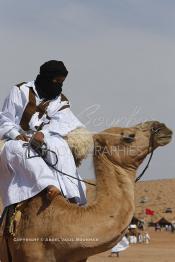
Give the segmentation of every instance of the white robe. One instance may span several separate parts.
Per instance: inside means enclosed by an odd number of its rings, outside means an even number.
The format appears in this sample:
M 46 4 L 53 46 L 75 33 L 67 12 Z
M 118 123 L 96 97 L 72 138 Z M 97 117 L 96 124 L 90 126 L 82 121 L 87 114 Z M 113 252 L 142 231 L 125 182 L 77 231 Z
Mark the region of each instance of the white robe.
M 61 174 L 60 172 L 56 172 L 45 163 L 42 158 L 37 157 L 37 158 L 28 159 L 26 154 L 27 148 L 23 146 L 24 142 L 15 140 L 15 137 L 21 133 L 25 133 L 19 125 L 24 111 L 29 100 L 29 86 L 32 87 L 36 94 L 36 104 L 38 104 L 42 101 L 37 94 L 34 83 L 33 81 L 23 85 L 19 88 L 14 86 L 5 101 L 2 112 L 0 114 L 0 139 L 7 139 L 0 156 L 0 167 L 1 171 L 0 176 L 0 195 L 2 199 L 4 207 L 30 198 L 36 195 L 49 185 L 53 185 L 60 189 L 66 198 L 76 198 L 78 203 L 85 204 L 86 200 L 85 188 L 85 184 L 74 179 Z M 45 136 L 45 141 L 49 149 L 55 151 L 58 157 L 57 169 L 74 177 L 80 178 L 76 168 L 73 156 L 66 141 L 62 138 L 76 128 L 83 127 L 82 123 L 75 117 L 69 108 L 59 111 L 59 109 L 69 103 L 66 101 L 62 102 L 60 95 L 58 98 L 51 101 L 46 111 L 47 115 L 51 118 L 49 122 L 45 113 L 40 120 L 37 112 L 33 115 L 29 123 L 30 131 L 28 134 L 32 135 L 33 131 L 37 131 L 35 127 L 40 125 L 43 121 L 46 125 L 41 129 Z M 53 154 L 50 154 L 49 159 L 53 164 L 55 162 L 55 158 Z M 32 149 L 31 155 L 37 155 Z
M 114 253 L 115 253 L 123 251 L 129 247 L 129 242 L 125 236 L 124 236 L 120 242 L 112 248 L 111 252 Z

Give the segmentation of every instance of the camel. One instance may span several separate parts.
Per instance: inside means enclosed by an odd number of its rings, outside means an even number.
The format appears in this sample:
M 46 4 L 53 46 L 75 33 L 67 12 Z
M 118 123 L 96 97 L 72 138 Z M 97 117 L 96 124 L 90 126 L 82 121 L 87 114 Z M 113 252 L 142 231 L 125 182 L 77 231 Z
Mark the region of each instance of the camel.
M 94 145 L 94 152 L 93 157 L 96 176 L 96 198 L 91 205 L 81 206 L 68 202 L 62 195 L 58 195 L 48 206 L 44 190 L 36 196 L 26 201 L 15 237 L 8 235 L 4 236 L 0 245 L 1 249 L 0 261 L 4 262 L 10 261 L 17 262 L 29 262 L 33 261 L 42 262 L 85 262 L 91 256 L 108 250 L 118 243 L 125 233 L 134 213 L 134 187 L 136 174 L 136 170 L 148 154 L 157 147 L 166 145 L 171 141 L 172 131 L 163 124 L 156 121 L 149 121 L 130 128 L 113 127 L 93 135 Z M 150 146 L 150 141 L 151 131 L 158 129 L 153 138 L 154 144 Z

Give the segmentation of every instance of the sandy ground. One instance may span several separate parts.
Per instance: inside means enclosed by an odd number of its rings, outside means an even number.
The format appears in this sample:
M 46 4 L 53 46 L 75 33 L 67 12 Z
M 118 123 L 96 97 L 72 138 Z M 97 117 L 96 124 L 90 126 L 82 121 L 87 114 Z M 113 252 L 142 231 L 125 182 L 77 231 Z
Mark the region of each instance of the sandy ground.
M 123 262 L 175 262 L 175 233 L 165 232 L 166 231 L 160 232 L 155 232 L 151 229 L 148 230 L 151 238 L 151 240 L 150 244 L 136 244 L 130 245 L 130 247 L 126 250 L 120 253 L 120 257 L 119 258 L 115 257 L 107 257 L 110 253 L 110 251 L 99 254 L 88 259 L 88 262 L 112 262 L 116 261 Z

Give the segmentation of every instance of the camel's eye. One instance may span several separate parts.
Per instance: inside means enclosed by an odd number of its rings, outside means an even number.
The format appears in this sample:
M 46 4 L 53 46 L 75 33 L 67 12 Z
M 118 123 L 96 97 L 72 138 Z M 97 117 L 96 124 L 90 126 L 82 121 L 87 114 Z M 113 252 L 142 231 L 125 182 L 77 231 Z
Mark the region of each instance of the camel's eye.
M 133 133 L 134 134 L 129 134 L 130 139 L 131 138 L 135 138 L 135 134 Z
M 128 134 L 124 135 L 123 133 L 123 141 L 127 143 L 132 143 L 135 139 L 135 134 L 134 133 L 132 134 Z

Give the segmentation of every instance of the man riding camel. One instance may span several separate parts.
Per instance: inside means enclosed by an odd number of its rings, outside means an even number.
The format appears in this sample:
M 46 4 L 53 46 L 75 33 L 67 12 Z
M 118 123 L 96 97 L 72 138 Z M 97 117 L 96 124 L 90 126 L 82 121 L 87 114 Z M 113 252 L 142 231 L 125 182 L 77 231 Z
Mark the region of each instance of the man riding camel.
M 0 195 L 2 199 L 4 207 L 25 200 L 34 196 L 46 188 L 47 192 L 47 197 L 50 201 L 60 192 L 68 199 L 79 204 L 86 204 L 85 187 L 83 182 L 72 178 L 80 178 L 76 168 L 74 158 L 68 145 L 64 138 L 68 133 L 77 128 L 84 127 L 71 111 L 68 99 L 63 95 L 62 90 L 63 83 L 68 74 L 68 72 L 62 61 L 51 60 L 43 64 L 40 68 L 40 72 L 34 81 L 19 84 L 14 86 L 5 101 L 0 117 L 0 138 L 6 141 L 1 153 L 0 166 L 1 171 L 0 178 Z M 53 168 L 45 162 L 43 158 L 39 156 L 37 150 L 44 142 L 47 146 L 47 161 L 56 168 Z M 64 173 L 71 175 L 71 177 L 64 175 Z

